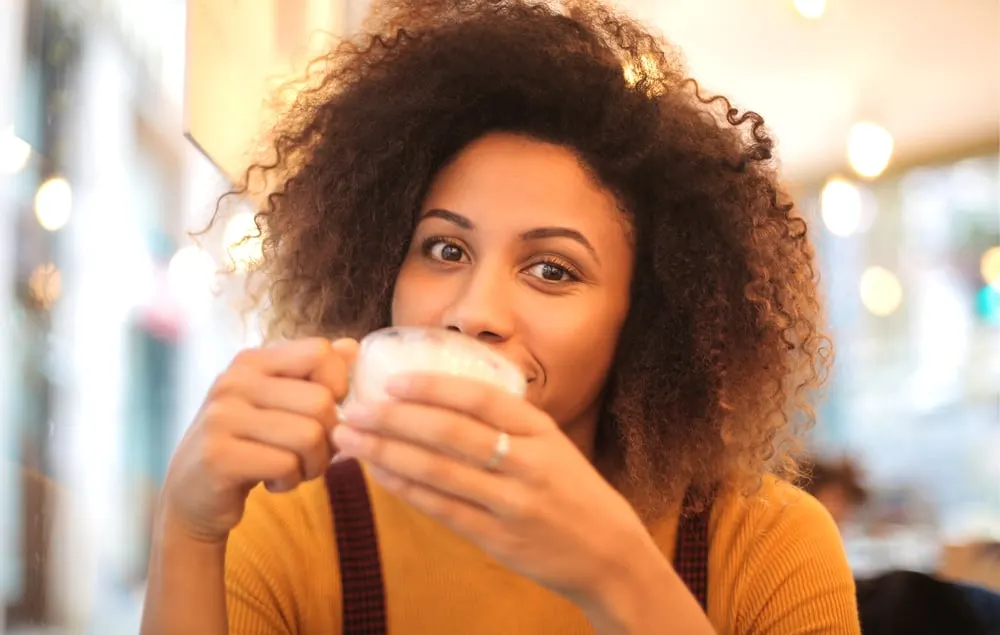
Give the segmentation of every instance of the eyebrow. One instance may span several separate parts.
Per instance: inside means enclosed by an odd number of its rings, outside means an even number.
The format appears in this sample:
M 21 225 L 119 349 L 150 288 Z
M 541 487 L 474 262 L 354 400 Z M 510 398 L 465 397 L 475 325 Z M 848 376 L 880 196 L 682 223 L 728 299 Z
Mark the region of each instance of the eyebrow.
M 519 238 L 523 241 L 529 241 L 550 238 L 566 238 L 574 241 L 586 248 L 596 261 L 600 264 L 600 259 L 591 243 L 581 232 L 570 228 L 553 226 L 535 228 L 522 233 Z M 428 218 L 438 218 L 451 223 L 465 230 L 475 230 L 475 224 L 465 216 L 449 210 L 436 208 L 428 211 L 422 216 L 420 220 Z

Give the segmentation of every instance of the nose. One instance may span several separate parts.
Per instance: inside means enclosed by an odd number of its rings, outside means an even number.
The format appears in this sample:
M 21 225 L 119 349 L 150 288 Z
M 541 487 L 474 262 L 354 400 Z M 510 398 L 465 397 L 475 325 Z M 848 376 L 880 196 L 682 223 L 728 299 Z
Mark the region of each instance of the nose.
M 462 285 L 454 301 L 443 314 L 444 327 L 476 338 L 487 343 L 498 343 L 508 340 L 512 335 L 514 324 L 509 287 L 511 282 L 478 267 L 477 270 L 471 271 Z

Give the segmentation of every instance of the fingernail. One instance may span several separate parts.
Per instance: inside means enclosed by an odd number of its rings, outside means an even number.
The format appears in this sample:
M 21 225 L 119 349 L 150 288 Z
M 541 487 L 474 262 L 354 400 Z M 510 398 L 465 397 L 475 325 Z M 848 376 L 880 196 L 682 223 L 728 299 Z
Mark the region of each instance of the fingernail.
M 353 402 L 343 407 L 341 411 L 341 421 L 359 423 L 366 423 L 373 419 L 374 415 L 374 409 L 367 405 L 357 402 Z
M 338 452 L 331 458 L 330 465 L 342 462 L 347 460 L 351 457 L 342 452 Z

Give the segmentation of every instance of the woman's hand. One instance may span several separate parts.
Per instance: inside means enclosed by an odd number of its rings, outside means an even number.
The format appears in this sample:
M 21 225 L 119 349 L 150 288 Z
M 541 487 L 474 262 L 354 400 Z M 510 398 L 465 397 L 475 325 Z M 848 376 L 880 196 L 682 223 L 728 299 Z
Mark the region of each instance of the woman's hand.
M 366 461 L 375 480 L 419 510 L 452 528 L 508 567 L 569 598 L 583 607 L 600 601 L 600 585 L 637 555 L 645 558 L 650 537 L 631 507 L 598 473 L 550 417 L 526 401 L 482 382 L 446 376 L 412 375 L 392 379 L 389 392 L 396 400 L 374 404 L 350 404 L 344 411 L 345 424 L 337 428 L 333 436 L 343 453 Z M 493 467 L 489 466 L 502 432 L 509 435 L 509 450 Z
M 245 501 L 251 489 L 263 480 L 271 491 L 292 491 L 300 482 L 319 477 L 327 469 L 333 452 L 329 434 L 337 422 L 336 404 L 347 394 L 349 369 L 357 352 L 357 341 L 311 338 L 241 352 L 213 385 L 198 415 L 176 451 L 168 471 L 162 499 L 162 521 L 172 532 L 180 531 L 189 539 L 221 543 L 242 517 Z

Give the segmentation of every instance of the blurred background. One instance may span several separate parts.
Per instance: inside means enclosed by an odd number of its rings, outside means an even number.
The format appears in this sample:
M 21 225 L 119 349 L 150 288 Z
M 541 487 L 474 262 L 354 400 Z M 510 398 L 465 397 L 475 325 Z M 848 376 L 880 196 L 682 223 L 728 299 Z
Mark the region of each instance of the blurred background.
M 222 266 L 242 266 L 255 257 L 253 240 L 231 249 L 248 232 L 249 216 L 240 212 L 196 246 L 185 233 L 202 226 L 265 116 L 260 104 L 275 81 L 324 43 L 309 34 L 354 30 L 367 9 L 364 0 L 2 0 L 0 21 L 0 633 L 137 633 L 152 508 L 171 453 L 212 379 L 239 348 L 258 341 L 255 324 L 239 319 L 214 273 Z M 701 84 L 763 114 L 777 139 L 785 175 L 812 225 L 837 349 L 837 365 L 810 442 L 818 458 L 855 462 L 868 493 L 862 509 L 841 525 L 850 559 L 860 577 L 903 567 L 1000 588 L 1000 562 L 964 555 L 968 545 L 1000 540 L 1000 8 L 996 0 L 634 0 L 623 5 L 680 45 Z

